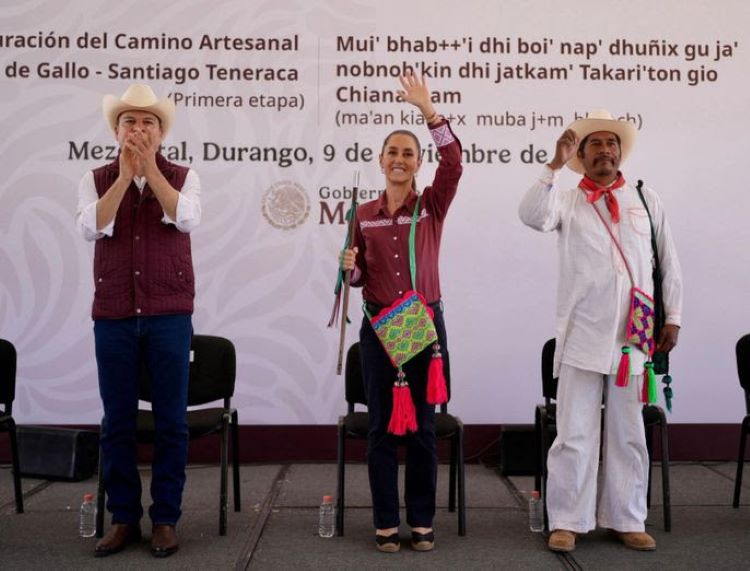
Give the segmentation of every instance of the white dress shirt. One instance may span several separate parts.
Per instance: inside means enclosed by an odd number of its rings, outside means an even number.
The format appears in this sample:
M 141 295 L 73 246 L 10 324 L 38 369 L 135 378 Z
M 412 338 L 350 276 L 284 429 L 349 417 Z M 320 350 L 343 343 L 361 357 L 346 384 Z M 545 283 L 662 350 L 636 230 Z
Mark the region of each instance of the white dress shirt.
M 96 205 L 99 199 L 96 189 L 92 170 L 88 171 L 81 179 L 78 190 L 78 203 L 76 217 L 77 226 L 82 236 L 90 242 L 106 236 L 111 237 L 113 233 L 116 220 L 116 215 L 110 224 L 98 231 L 96 225 Z M 161 222 L 168 224 L 173 224 L 180 232 L 189 233 L 199 224 L 201 217 L 200 190 L 200 180 L 198 175 L 193 169 L 189 169 L 182 188 L 179 194 L 176 210 L 176 220 L 172 220 L 165 212 Z M 146 178 L 136 176 L 133 180 L 141 193 L 146 185 Z
M 633 185 L 628 184 L 614 191 L 620 207 L 620 222 L 613 225 L 603 197 L 594 205 L 588 203 L 584 192 L 578 188 L 563 190 L 557 187 L 559 172 L 546 167 L 540 177 L 524 196 L 519 208 L 520 219 L 527 225 L 542 232 L 557 231 L 559 258 L 554 374 L 558 376 L 561 363 L 585 370 L 608 374 L 616 374 L 620 359 L 629 312 L 631 284 L 623 259 L 593 206 L 597 207 L 619 241 L 632 271 L 636 287 L 653 296 L 651 236 L 648 215 Z M 649 208 L 655 229 L 662 273 L 663 295 L 666 323 L 680 326 L 682 305 L 682 282 L 681 271 L 669 226 L 659 198 L 651 189 L 644 188 L 643 193 Z M 642 374 L 645 356 L 639 349 L 631 348 L 631 374 Z

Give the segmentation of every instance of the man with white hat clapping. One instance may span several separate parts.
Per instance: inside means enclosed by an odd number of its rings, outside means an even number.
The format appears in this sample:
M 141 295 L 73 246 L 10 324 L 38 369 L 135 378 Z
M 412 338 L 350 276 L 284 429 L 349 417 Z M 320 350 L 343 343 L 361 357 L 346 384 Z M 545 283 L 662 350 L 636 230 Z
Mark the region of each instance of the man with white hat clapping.
M 121 148 L 116 160 L 86 173 L 79 184 L 77 225 L 85 240 L 95 241 L 94 270 L 95 293 L 92 311 L 100 392 L 104 409 L 101 437 L 103 480 L 112 517 L 111 529 L 95 546 L 96 557 L 114 554 L 141 537 L 141 485 L 136 463 L 135 433 L 140 370 L 145 365 L 151 379 L 152 405 L 155 422 L 155 434 L 151 492 L 153 502 L 149 511 L 153 526 L 151 545 L 153 556 L 167 557 L 179 548 L 175 528 L 180 515 L 187 457 L 188 433 L 186 417 L 189 356 L 191 343 L 194 284 L 190 232 L 201 222 L 200 181 L 194 170 L 169 162 L 159 151 L 162 141 L 172 126 L 175 106 L 169 98 L 158 99 L 149 86 L 133 83 L 120 98 L 110 94 L 103 98 L 103 116 Z

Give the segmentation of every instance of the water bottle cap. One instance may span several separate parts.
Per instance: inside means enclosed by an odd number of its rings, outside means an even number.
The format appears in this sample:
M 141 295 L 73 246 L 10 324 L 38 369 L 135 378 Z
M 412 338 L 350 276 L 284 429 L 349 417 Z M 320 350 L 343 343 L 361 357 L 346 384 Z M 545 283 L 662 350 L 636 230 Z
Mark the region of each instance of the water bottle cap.
M 83 499 L 84 502 L 89 502 L 93 501 L 94 497 L 93 494 L 89 493 L 85 493 L 87 494 L 84 494 Z
M 323 503 L 333 503 L 333 496 L 329 495 L 324 495 L 323 498 Z
M 535 490 L 531 492 L 531 497 L 535 499 L 539 499 L 540 497 L 540 492 L 536 490 Z

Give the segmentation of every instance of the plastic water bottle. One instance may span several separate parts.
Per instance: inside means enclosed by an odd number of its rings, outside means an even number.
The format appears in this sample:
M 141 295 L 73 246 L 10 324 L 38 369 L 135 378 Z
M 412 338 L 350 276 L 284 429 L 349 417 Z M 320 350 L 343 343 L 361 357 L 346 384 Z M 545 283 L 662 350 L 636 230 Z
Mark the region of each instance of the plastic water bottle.
M 334 537 L 335 523 L 333 497 L 329 495 L 324 495 L 319 512 L 319 527 L 318 529 L 320 537 L 329 538 Z
M 80 510 L 80 519 L 79 530 L 80 536 L 86 538 L 93 537 L 96 532 L 96 519 L 97 509 L 93 494 L 88 493 L 83 496 L 83 501 Z
M 533 490 L 529 498 L 529 527 L 532 532 L 543 532 L 543 507 L 541 499 L 540 492 L 536 490 Z

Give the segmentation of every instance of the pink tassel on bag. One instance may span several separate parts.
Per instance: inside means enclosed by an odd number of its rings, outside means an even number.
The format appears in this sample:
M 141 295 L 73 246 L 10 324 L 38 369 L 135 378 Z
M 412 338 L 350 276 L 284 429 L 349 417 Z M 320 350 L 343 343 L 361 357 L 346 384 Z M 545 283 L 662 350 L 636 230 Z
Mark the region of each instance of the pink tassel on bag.
M 395 435 L 400 436 L 405 435 L 407 431 L 417 432 L 416 411 L 412 399 L 410 389 L 408 384 L 405 380 L 405 374 L 400 369 L 398 375 L 398 379 L 393 386 L 393 403 L 391 416 L 388 427 L 388 432 Z
M 433 346 L 433 354 L 428 369 L 427 398 L 427 403 L 435 405 L 442 404 L 448 401 L 447 385 L 445 380 L 443 362 L 439 344 L 435 343 Z
M 622 354 L 618 369 L 615 386 L 622 387 L 627 387 L 630 375 L 630 357 L 629 357 L 631 349 L 625 345 L 621 350 Z

